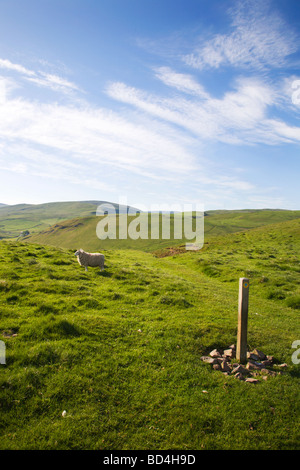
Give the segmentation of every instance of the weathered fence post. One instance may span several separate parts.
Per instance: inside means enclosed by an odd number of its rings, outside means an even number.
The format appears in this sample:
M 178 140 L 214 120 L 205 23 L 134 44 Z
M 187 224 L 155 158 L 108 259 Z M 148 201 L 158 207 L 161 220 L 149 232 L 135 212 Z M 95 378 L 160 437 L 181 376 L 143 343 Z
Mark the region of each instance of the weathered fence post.
M 238 316 L 238 328 L 237 343 L 236 358 L 240 363 L 245 363 L 247 358 L 247 334 L 248 312 L 249 286 L 249 279 L 245 278 L 239 278 L 239 293 Z

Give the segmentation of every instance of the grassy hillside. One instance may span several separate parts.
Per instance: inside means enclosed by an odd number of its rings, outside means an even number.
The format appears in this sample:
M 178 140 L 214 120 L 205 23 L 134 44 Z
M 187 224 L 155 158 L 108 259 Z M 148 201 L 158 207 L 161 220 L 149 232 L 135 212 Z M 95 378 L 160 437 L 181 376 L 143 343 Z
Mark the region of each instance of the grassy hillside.
M 163 257 L 136 250 L 105 250 L 107 269 L 103 272 L 91 268 L 87 273 L 79 265 L 71 250 L 35 244 L 0 241 L 0 336 L 6 347 L 6 365 L 0 364 L 0 399 L 1 404 L 0 449 L 295 449 L 299 450 L 300 434 L 299 365 L 292 363 L 292 343 L 300 338 L 299 236 L 300 219 L 211 239 L 200 252 L 189 252 Z M 258 372 L 258 384 L 254 385 L 223 374 L 200 360 L 201 356 L 218 347 L 226 347 L 236 341 L 238 280 L 242 275 L 250 278 L 248 346 L 274 356 L 276 364 L 266 381 Z M 280 363 L 287 363 L 288 367 L 281 373 Z
M 103 249 L 136 249 L 150 252 L 176 245 L 181 245 L 187 241 L 183 238 L 182 240 L 166 239 L 150 239 L 150 223 L 149 226 L 149 239 L 141 239 L 133 240 L 129 238 L 124 240 L 114 239 L 99 240 L 96 234 L 96 228 L 101 217 L 90 216 L 92 217 L 78 218 L 57 224 L 41 232 L 28 237 L 25 240 L 31 243 L 39 243 L 71 249 L 75 249 L 82 248 L 88 251 L 95 251 Z M 270 224 L 300 218 L 300 211 L 244 210 L 246 211 L 209 211 L 204 218 L 205 241 L 217 236 L 232 233 Z M 171 234 L 173 233 L 174 217 L 183 217 L 180 215 L 171 215 Z M 133 219 L 128 217 L 128 226 Z
M 45 229 L 59 221 L 70 219 L 77 217 L 83 217 L 95 215 L 98 205 L 103 204 L 112 204 L 119 210 L 118 204 L 108 203 L 104 201 L 76 201 L 74 202 L 57 202 L 41 204 L 36 204 L 0 205 L 0 238 L 5 238 L 18 237 L 21 231 L 28 230 L 35 233 Z M 121 206 L 120 210 L 123 211 L 127 209 L 127 206 Z

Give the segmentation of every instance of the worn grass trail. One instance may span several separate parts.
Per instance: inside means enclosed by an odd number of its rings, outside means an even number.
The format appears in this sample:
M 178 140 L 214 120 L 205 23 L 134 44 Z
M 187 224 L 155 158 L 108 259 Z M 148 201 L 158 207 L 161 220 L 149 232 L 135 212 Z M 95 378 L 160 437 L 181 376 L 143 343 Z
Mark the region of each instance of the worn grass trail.
M 202 251 L 160 258 L 144 252 L 130 250 L 106 251 L 106 272 L 91 269 L 86 273 L 78 264 L 72 251 L 43 246 L 4 242 L 0 243 L 0 335 L 6 346 L 6 365 L 0 365 L 0 448 L 6 449 L 299 449 L 299 366 L 291 363 L 292 341 L 300 339 L 299 320 L 299 263 L 297 258 L 299 222 L 291 221 L 285 227 L 285 237 L 276 226 L 267 231 L 262 229 L 215 240 L 206 245 Z M 250 279 L 249 330 L 248 344 L 276 357 L 278 363 L 287 362 L 287 372 L 252 385 L 215 371 L 199 358 L 215 347 L 225 347 L 236 341 L 238 278 L 246 274 Z M 281 296 L 272 295 L 280 290 Z

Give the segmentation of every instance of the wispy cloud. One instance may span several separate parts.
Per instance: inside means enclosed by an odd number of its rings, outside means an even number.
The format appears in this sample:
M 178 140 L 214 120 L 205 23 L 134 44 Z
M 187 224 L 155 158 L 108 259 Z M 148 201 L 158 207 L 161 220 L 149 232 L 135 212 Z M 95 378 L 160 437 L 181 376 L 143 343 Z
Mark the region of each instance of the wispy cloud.
M 218 188 L 228 193 L 253 191 L 253 185 L 236 174 L 217 172 L 215 165 L 208 161 L 201 149 L 208 141 L 242 145 L 260 143 L 300 142 L 300 128 L 292 126 L 270 115 L 269 109 L 277 105 L 278 97 L 275 89 L 260 79 L 239 77 L 232 88 L 220 98 L 213 97 L 193 75 L 175 71 L 169 67 L 154 68 L 154 77 L 165 85 L 169 91 L 163 96 L 134 88 L 120 82 L 110 83 L 106 91 L 111 98 L 128 106 L 117 111 L 91 105 L 87 102 L 72 100 L 68 103 L 60 104 L 56 100 L 48 103 L 30 99 L 20 95 L 24 90 L 15 86 L 18 82 L 17 78 L 0 77 L 0 135 L 1 139 L 0 156 L 1 167 L 20 173 L 42 176 L 71 182 L 109 191 L 114 186 L 103 181 L 102 175 L 111 175 L 114 171 L 161 183 L 166 182 L 181 183 L 193 180 L 204 186 Z M 63 91 L 59 85 L 68 87 L 68 81 L 45 73 L 30 73 L 6 63 L 6 68 L 29 78 L 33 84 L 40 85 L 39 78 L 51 82 L 57 92 Z
M 35 72 L 34 72 L 19 64 L 13 63 L 10 61 L 6 59 L 0 59 L 0 68 L 3 69 L 20 73 L 23 75 L 28 76 L 34 76 L 36 75 Z
M 0 59 L 0 69 L 7 70 L 7 71 L 16 72 L 21 75 L 22 78 L 26 80 L 34 83 L 40 86 L 46 87 L 58 91 L 67 92 L 79 90 L 78 86 L 72 82 L 64 78 L 57 75 L 48 73 L 41 71 L 34 71 L 23 66 L 24 65 L 14 63 L 6 59 Z
M 206 93 L 202 85 L 191 75 L 176 72 L 169 67 L 159 67 L 154 69 L 155 74 L 156 78 L 157 78 L 168 86 L 173 87 L 184 93 L 195 95 L 202 98 L 208 98 L 209 95 Z
M 243 148 L 260 144 L 300 144 L 300 130 L 295 119 L 290 119 L 289 111 L 294 109 L 288 95 L 291 91 L 286 79 L 268 80 L 266 70 L 284 66 L 288 58 L 296 49 L 295 33 L 286 30 L 283 20 L 261 2 L 249 0 L 235 4 L 230 11 L 231 24 L 228 31 L 200 39 L 197 47 L 182 55 L 185 66 L 177 59 L 174 65 L 149 66 L 156 86 L 151 90 L 119 81 L 110 82 L 104 91 L 106 104 L 109 98 L 115 102 L 111 108 L 93 104 L 82 98 L 82 88 L 68 78 L 66 70 L 52 73 L 50 64 L 40 62 L 33 68 L 4 59 L 0 59 L 0 158 L 0 168 L 24 175 L 34 175 L 105 191 L 120 191 L 120 180 L 124 189 L 135 183 L 144 191 L 164 192 L 170 198 L 192 191 L 195 197 L 206 195 L 216 206 L 223 197 L 236 202 L 236 194 L 252 195 L 248 201 L 261 204 L 272 200 L 272 194 L 259 194 L 254 183 L 247 180 L 247 170 L 242 173 L 224 164 L 218 150 L 239 146 Z M 205 82 L 205 68 L 229 67 L 226 84 L 215 90 Z M 35 87 L 41 87 L 52 93 L 34 93 Z M 245 71 L 252 67 L 251 76 L 245 76 Z
M 29 81 L 33 82 L 38 85 L 50 88 L 54 90 L 62 91 L 66 92 L 73 91 L 78 91 L 79 89 L 74 83 L 56 75 L 45 73 L 40 71 L 39 74 L 35 74 L 35 76 L 31 77 L 24 77 Z
M 89 104 L 72 101 L 68 104 L 46 103 L 17 96 L 11 96 L 11 81 L 2 76 L 0 83 L 1 106 L 0 111 L 0 136 L 2 140 L 1 154 L 5 160 L 9 148 L 14 144 L 19 144 L 17 153 L 23 161 L 30 159 L 33 166 L 31 153 L 35 156 L 38 148 L 39 162 L 40 166 L 50 163 L 54 158 L 49 159 L 51 152 L 58 155 L 63 160 L 81 163 L 80 172 L 88 175 L 91 167 L 93 172 L 102 173 L 108 167 L 137 173 L 154 179 L 163 175 L 183 175 L 197 167 L 195 155 L 188 148 L 194 144 L 193 138 L 188 138 L 178 132 L 167 124 L 163 126 L 155 121 L 128 113 L 124 116 L 119 112 L 113 112 L 108 109 L 93 106 Z M 159 176 L 156 172 L 159 167 Z
M 1 105 L 0 110 L 0 167 L 14 172 L 69 182 L 75 184 L 109 192 L 118 190 L 115 185 L 115 177 L 128 182 L 136 176 L 135 181 L 151 181 L 158 185 L 171 184 L 177 186 L 196 178 L 203 186 L 218 187 L 228 191 L 249 191 L 253 186 L 234 175 L 216 174 L 214 166 L 201 158 L 201 143 L 198 136 L 204 137 L 208 131 L 212 139 L 215 132 L 220 130 L 213 121 L 213 116 L 208 120 L 208 111 L 203 109 L 203 123 L 199 117 L 193 125 L 193 118 L 197 114 L 199 103 L 189 110 L 191 103 L 182 96 L 181 101 L 161 99 L 122 84 L 110 84 L 109 94 L 114 98 L 137 107 L 139 112 L 129 109 L 116 111 L 94 106 L 86 102 L 70 100 L 70 103 L 58 104 L 57 100 L 47 103 L 27 98 L 19 94 L 24 92 L 23 88 L 13 88 L 11 79 L 2 76 L 0 80 Z M 170 86 L 199 99 L 212 99 L 192 76 L 176 73 L 170 69 L 157 69 L 155 72 L 158 78 Z
M 228 12 L 231 18 L 231 27 L 229 32 L 222 34 L 218 33 L 209 39 L 199 39 L 199 44 L 192 53 L 187 54 L 183 57 L 185 62 L 189 65 L 198 69 L 211 68 L 218 68 L 222 66 L 228 66 L 264 69 L 271 67 L 281 67 L 286 63 L 287 57 L 298 50 L 296 33 L 291 31 L 282 18 L 274 10 L 269 1 L 249 0 L 240 0 Z
M 170 97 L 155 95 L 130 87 L 123 83 L 113 83 L 108 86 L 107 93 L 114 99 L 133 106 L 145 113 L 189 131 L 194 137 L 206 142 L 210 140 L 235 144 L 246 144 L 263 143 L 272 144 L 289 141 L 299 142 L 299 132 L 300 128 L 286 124 L 276 117 L 269 118 L 271 108 L 277 106 L 280 102 L 278 90 L 261 79 L 241 77 L 235 81 L 234 89 L 225 93 L 223 97 L 217 98 L 209 94 L 199 82 L 192 76 L 174 72 L 169 68 L 161 68 L 155 71 L 156 77 L 172 88 L 179 89 L 183 94 Z

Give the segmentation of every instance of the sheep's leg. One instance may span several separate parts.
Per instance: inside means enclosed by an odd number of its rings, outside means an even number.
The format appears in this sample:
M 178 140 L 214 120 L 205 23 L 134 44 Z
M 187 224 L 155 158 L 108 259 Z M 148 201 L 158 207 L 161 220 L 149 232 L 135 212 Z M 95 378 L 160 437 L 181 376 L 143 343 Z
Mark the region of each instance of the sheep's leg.
M 85 265 L 85 271 L 88 271 L 88 269 Z

